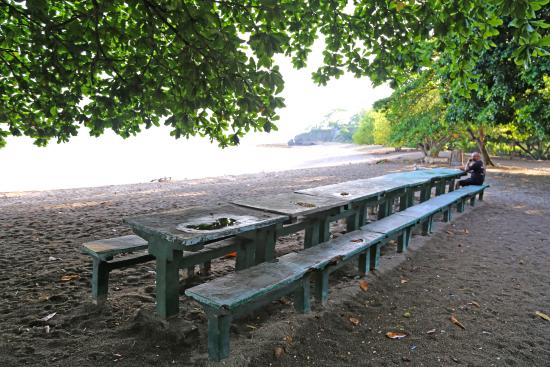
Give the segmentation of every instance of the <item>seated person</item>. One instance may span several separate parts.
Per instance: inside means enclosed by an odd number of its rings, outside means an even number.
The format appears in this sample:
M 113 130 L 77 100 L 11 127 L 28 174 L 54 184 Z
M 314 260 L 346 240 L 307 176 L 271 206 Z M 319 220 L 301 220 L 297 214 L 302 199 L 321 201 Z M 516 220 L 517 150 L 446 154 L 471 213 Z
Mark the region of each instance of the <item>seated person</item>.
M 482 185 L 484 181 L 485 177 L 485 169 L 479 152 L 473 152 L 468 162 L 465 166 L 460 167 L 460 169 L 472 175 L 468 178 L 464 179 L 458 181 L 457 186 L 461 187 L 471 185 Z

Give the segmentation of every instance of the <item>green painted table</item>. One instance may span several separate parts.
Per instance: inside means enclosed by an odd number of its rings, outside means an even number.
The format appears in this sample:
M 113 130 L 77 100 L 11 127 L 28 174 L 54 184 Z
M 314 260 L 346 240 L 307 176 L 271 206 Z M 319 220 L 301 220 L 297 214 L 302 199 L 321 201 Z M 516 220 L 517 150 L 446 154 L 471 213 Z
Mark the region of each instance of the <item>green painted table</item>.
M 335 216 L 343 215 L 348 209 L 350 201 L 335 197 L 315 196 L 297 193 L 282 193 L 280 194 L 266 195 L 258 197 L 249 197 L 242 199 L 233 202 L 234 204 L 288 216 L 289 222 L 279 226 L 277 230 L 277 236 L 285 235 L 305 229 L 304 247 L 307 248 L 328 240 L 330 222 L 335 220 Z
M 185 209 L 139 216 L 123 219 L 126 223 L 130 225 L 135 233 L 147 241 L 149 252 L 156 257 L 156 287 L 157 311 L 160 317 L 166 318 L 177 314 L 179 310 L 179 269 L 197 265 L 189 263 L 183 255 L 184 251 L 199 251 L 206 245 L 214 241 L 234 236 L 243 238 L 243 248 L 238 257 L 245 267 L 255 265 L 257 256 L 263 261 L 274 259 L 275 231 L 277 225 L 288 220 L 288 216 L 265 212 L 233 205 L 226 204 L 212 207 L 196 207 Z M 258 253 L 258 249 L 262 249 L 264 253 Z
M 454 180 L 466 174 L 464 171 L 458 169 L 442 168 L 434 168 L 432 169 L 422 169 L 411 171 L 394 173 L 386 176 L 391 177 L 407 179 L 430 179 L 430 185 L 421 185 L 414 190 L 416 191 L 420 191 L 420 201 L 422 202 L 429 199 L 431 196 L 432 187 L 436 187 L 436 196 L 445 193 L 447 184 L 449 186 L 448 191 L 450 192 L 454 190 Z
M 405 200 L 410 189 L 408 188 L 431 182 L 429 178 L 411 178 L 391 177 L 387 175 L 366 179 L 362 179 L 350 181 L 308 189 L 296 191 L 295 192 L 314 196 L 342 198 L 350 201 L 355 212 L 347 218 L 347 227 L 348 231 L 354 230 L 360 227 L 366 223 L 368 218 L 367 213 L 367 207 L 378 206 L 378 219 L 391 214 L 392 204 L 396 198 L 403 198 L 400 202 L 400 207 L 405 208 L 409 200 Z

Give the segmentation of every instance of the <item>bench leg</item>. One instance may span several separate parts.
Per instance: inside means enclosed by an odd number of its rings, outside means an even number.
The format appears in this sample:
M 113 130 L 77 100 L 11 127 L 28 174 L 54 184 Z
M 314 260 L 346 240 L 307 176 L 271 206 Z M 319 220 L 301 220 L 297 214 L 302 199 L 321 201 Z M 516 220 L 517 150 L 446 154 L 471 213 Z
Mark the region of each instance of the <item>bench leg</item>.
M 367 251 L 359 255 L 358 262 L 358 269 L 361 276 L 364 276 L 369 272 L 370 268 L 370 247 Z
M 409 245 L 412 232 L 412 228 L 408 228 L 403 231 L 403 232 L 399 237 L 398 239 L 397 252 L 401 253 L 406 251 Z
M 94 303 L 100 304 L 106 301 L 108 292 L 109 271 L 110 271 L 108 263 L 102 260 L 97 258 L 93 258 L 92 288 L 92 298 Z
M 306 313 L 310 312 L 311 308 L 310 299 L 310 275 L 306 274 L 301 282 L 300 286 L 294 291 L 294 307 L 297 312 L 302 313 Z
M 443 213 L 443 221 L 446 222 L 450 222 L 452 218 L 452 213 L 451 206 L 449 206 Z
M 472 207 L 475 206 L 475 195 L 471 197 L 470 200 L 470 204 Z
M 463 213 L 465 208 L 465 199 L 461 199 L 457 205 L 457 210 L 459 213 Z
M 432 232 L 433 220 L 433 216 L 430 216 L 426 221 L 422 223 L 422 235 L 425 236 L 431 233 Z
M 379 266 L 380 254 L 380 250 L 381 244 L 377 244 L 370 247 L 370 261 L 369 266 L 370 264 L 370 270 L 376 270 Z
M 229 343 L 230 335 L 231 315 L 208 315 L 208 352 L 209 360 L 215 361 L 219 361 L 229 356 Z
M 178 314 L 179 310 L 179 270 L 177 261 L 171 261 L 157 257 L 156 264 L 156 306 L 157 312 L 160 317 L 165 319 Z
M 329 290 L 329 273 L 326 269 L 315 274 L 314 285 L 315 283 L 314 293 L 315 299 L 324 307 L 327 303 Z
M 484 190 L 483 190 L 479 192 L 479 200 L 482 201 L 483 201 L 483 198 Z

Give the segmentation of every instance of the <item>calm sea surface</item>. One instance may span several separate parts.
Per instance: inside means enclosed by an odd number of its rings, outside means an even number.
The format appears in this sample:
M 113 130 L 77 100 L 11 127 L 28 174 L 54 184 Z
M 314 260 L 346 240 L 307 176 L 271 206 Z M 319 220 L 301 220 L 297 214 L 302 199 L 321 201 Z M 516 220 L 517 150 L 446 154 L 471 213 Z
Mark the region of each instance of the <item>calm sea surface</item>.
M 10 140 L 5 148 L 0 150 L 0 192 L 58 189 L 147 182 L 169 176 L 172 180 L 277 171 L 363 162 L 379 159 L 365 153 L 363 148 L 350 144 L 334 144 L 298 147 L 288 147 L 284 144 L 258 144 L 258 138 L 243 142 L 241 146 L 222 149 L 205 139 L 175 140 L 166 133 L 152 130 L 133 138 L 125 140 L 113 135 L 107 135 L 98 139 L 83 135 L 75 138 L 68 144 L 51 144 L 45 148 L 34 147 L 30 139 L 22 138 Z

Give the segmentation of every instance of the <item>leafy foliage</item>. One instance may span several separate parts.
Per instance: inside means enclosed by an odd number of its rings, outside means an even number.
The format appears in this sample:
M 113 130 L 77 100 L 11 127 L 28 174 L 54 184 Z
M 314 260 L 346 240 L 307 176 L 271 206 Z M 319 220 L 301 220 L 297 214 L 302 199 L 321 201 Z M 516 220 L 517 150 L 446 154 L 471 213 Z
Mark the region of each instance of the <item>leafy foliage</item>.
M 440 91 L 440 85 L 438 79 L 430 72 L 425 72 L 413 78 L 402 87 L 397 89 L 389 98 L 376 102 L 374 108 L 383 112 L 390 125 L 389 143 L 393 146 L 399 146 L 419 147 L 427 157 L 436 157 L 441 150 L 449 143 L 456 134 L 455 129 L 446 121 L 446 105 L 443 100 Z
M 537 159 L 548 157 L 550 153 L 550 98 L 548 93 L 550 82 L 550 58 L 544 57 L 533 59 L 527 68 L 516 64 L 512 60 L 513 55 L 517 53 L 518 47 L 510 43 L 514 32 L 513 26 L 504 28 L 495 40 L 497 46 L 484 52 L 476 65 L 474 72 L 478 77 L 478 92 L 467 98 L 450 89 L 446 98 L 449 102 L 448 117 L 452 122 L 469 125 L 470 132 L 483 127 L 487 132 L 487 141 L 494 143 L 506 143 L 519 148 L 525 154 Z M 547 6 L 541 13 L 546 18 L 550 17 L 550 10 Z M 546 38 L 550 33 L 546 30 L 542 33 Z
M 390 123 L 387 119 L 384 113 L 379 112 L 375 111 L 371 111 L 372 115 L 374 119 L 374 129 L 373 134 L 374 140 L 374 144 L 387 145 L 391 145 L 390 139 L 391 133 L 391 128 Z M 400 148 L 400 146 L 395 146 L 396 148 Z
M 374 138 L 374 131 L 375 121 L 371 111 L 367 112 L 364 112 L 360 114 L 359 126 L 353 135 L 352 139 L 355 144 L 360 144 L 371 145 L 375 143 Z
M 390 80 L 402 81 L 407 74 L 429 65 L 445 50 L 451 62 L 445 65 L 452 88 L 463 96 L 476 87 L 476 76 L 472 72 L 479 54 L 494 44 L 491 38 L 497 35 L 503 23 L 502 16 L 508 17 L 514 30 L 510 38 L 517 46 L 512 55 L 517 63 L 527 63 L 532 57 L 547 54 L 548 38 L 538 31 L 548 26 L 536 14 L 550 0 L 430 0 L 423 2 L 408 0 L 357 0 L 353 8 L 347 8 L 348 0 L 205 0 L 201 1 L 143 0 L 82 1 L 78 0 L 0 0 L 0 147 L 8 135 L 26 135 L 34 138 L 37 145 L 44 145 L 53 137 L 59 142 L 66 141 L 85 125 L 95 137 L 110 128 L 123 137 L 131 136 L 164 120 L 176 138 L 199 134 L 216 141 L 222 146 L 238 144 L 239 138 L 251 130 L 271 131 L 278 119 L 277 110 L 285 105 L 279 94 L 285 85 L 273 58 L 276 53 L 290 56 L 295 67 L 304 67 L 314 41 L 320 34 L 325 38 L 324 64 L 313 75 L 314 82 L 325 85 L 331 77 L 339 77 L 346 70 L 358 76 L 369 76 L 375 84 Z

